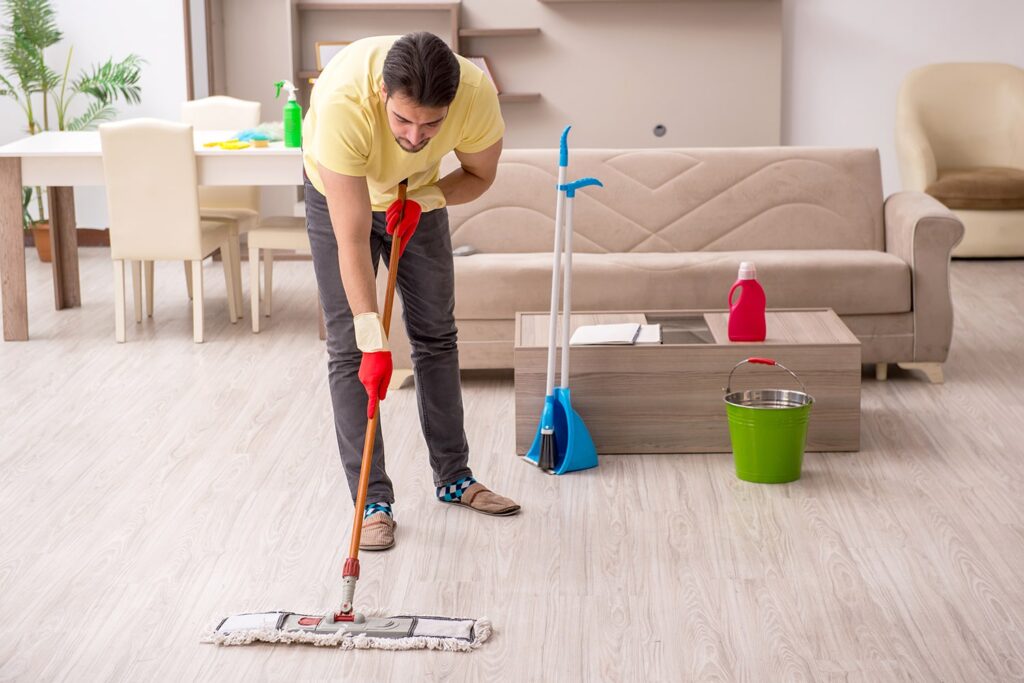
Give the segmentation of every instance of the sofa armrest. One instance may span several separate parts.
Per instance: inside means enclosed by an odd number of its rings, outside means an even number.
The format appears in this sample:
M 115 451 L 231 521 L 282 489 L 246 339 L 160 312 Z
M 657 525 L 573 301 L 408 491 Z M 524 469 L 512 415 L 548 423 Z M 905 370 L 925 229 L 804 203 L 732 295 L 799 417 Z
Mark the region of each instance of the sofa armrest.
M 921 192 L 907 191 L 894 193 L 885 201 L 884 210 L 886 251 L 902 259 L 911 267 L 912 307 L 914 326 L 914 359 L 906 359 L 915 362 L 944 362 L 948 355 L 953 329 L 953 312 L 949 276 L 950 253 L 963 237 L 965 228 L 955 214 L 934 198 Z

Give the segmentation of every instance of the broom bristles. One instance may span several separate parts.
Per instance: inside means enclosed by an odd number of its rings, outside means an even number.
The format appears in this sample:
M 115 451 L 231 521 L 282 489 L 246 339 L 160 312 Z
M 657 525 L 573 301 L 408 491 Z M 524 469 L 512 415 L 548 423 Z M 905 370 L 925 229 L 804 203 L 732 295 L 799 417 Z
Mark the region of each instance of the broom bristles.
M 542 433 L 540 457 L 538 459 L 538 466 L 543 470 L 552 470 L 554 466 L 556 444 L 555 443 L 555 436 L 553 432 L 547 433 Z

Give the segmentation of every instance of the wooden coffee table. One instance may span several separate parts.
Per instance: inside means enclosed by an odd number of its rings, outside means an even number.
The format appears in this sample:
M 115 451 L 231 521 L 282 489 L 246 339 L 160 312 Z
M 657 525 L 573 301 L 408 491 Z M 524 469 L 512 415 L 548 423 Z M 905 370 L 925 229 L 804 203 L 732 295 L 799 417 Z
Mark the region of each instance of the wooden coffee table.
M 572 346 L 570 382 L 573 405 L 587 423 L 599 454 L 731 452 L 723 395 L 730 369 L 739 361 L 752 356 L 773 358 L 797 373 L 815 400 L 808 432 L 806 451 L 855 451 L 859 449 L 861 357 L 860 342 L 832 310 L 770 310 L 767 315 L 767 340 L 762 343 L 729 343 L 726 311 L 672 311 L 572 313 L 570 326 L 626 322 L 661 323 L 663 344 Z M 517 454 L 524 455 L 533 440 L 543 404 L 549 313 L 517 313 L 514 348 L 516 443 Z M 745 365 L 734 374 L 733 389 L 762 388 L 800 388 L 792 378 L 779 368 Z

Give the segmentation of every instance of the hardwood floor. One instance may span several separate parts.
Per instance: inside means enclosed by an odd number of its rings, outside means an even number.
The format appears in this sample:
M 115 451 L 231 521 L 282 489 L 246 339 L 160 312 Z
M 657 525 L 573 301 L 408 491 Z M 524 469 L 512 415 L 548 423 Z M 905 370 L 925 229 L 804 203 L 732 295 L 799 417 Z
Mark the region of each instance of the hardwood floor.
M 480 480 L 523 503 L 519 518 L 491 518 L 435 503 L 412 389 L 393 391 L 383 405 L 383 428 L 397 494 L 398 545 L 389 552 L 363 555 L 357 604 L 418 613 L 489 617 L 496 627 L 492 640 L 473 654 L 333 650 L 299 646 L 217 647 L 198 643 L 202 631 L 228 613 L 264 609 L 324 610 L 336 607 L 351 511 L 335 443 L 309 262 L 275 263 L 275 314 L 255 336 L 246 318 L 231 326 L 222 279 L 207 272 L 206 344 L 195 345 L 181 264 L 157 264 L 156 316 L 136 326 L 129 317 L 126 345 L 115 345 L 111 263 L 105 249 L 83 249 L 81 309 L 53 311 L 50 268 L 29 255 L 30 343 L 0 343 L 0 681 L 66 680 L 669 681 L 696 680 L 1003 681 L 1024 679 L 1024 300 L 1024 261 L 954 262 L 956 334 L 943 386 L 891 366 L 889 381 L 875 382 L 873 366 L 864 370 L 861 452 L 808 455 L 802 480 L 777 487 L 738 482 L 728 454 L 605 457 L 598 469 L 560 478 L 544 476 L 515 459 L 512 375 L 466 373 L 464 394 L 473 466 Z

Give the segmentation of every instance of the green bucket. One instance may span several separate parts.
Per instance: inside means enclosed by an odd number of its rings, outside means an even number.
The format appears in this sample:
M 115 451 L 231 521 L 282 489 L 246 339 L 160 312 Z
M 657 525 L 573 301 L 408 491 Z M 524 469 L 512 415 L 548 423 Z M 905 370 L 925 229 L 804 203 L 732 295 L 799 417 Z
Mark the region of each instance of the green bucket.
M 800 478 L 809 417 L 814 399 L 808 394 L 802 381 L 791 371 L 772 359 L 749 358 L 736 364 L 730 373 L 725 398 L 730 435 L 737 478 L 746 481 L 760 483 L 782 483 L 794 481 Z M 801 384 L 802 391 L 771 389 L 758 389 L 732 392 L 731 387 L 732 376 L 736 369 L 747 363 L 762 364 L 782 368 Z

